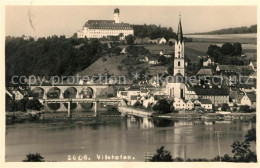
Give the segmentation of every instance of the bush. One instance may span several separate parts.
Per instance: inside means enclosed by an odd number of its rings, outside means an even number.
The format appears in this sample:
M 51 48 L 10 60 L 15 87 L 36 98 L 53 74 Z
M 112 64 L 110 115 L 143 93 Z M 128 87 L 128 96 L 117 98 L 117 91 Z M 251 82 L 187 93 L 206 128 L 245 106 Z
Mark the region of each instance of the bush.
M 25 162 L 44 162 L 44 160 L 45 162 L 44 157 L 41 156 L 40 153 L 33 154 L 29 153 L 28 155 L 27 153 L 25 160 L 22 161 Z
M 173 159 L 170 152 L 164 149 L 164 146 L 159 147 L 156 151 L 156 154 L 149 160 L 152 162 L 172 162 L 173 160 Z

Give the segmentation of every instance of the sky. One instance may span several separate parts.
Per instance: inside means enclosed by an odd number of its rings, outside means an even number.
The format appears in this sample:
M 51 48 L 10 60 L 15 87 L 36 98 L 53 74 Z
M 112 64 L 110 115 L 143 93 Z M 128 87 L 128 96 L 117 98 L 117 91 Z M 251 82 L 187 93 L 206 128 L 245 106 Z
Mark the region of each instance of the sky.
M 182 25 L 184 34 L 198 32 L 205 32 L 225 28 L 245 26 L 249 26 L 257 23 L 257 6 L 6 6 L 5 13 L 5 28 L 6 36 L 20 36 L 25 35 L 30 36 L 45 37 L 55 35 L 62 35 L 71 36 L 76 32 L 81 29 L 85 22 L 90 19 L 100 19 L 109 20 L 113 19 L 113 12 L 115 8 L 120 8 L 120 22 L 135 24 L 154 24 L 173 28 L 173 32 L 177 30 L 179 15 L 181 12 Z

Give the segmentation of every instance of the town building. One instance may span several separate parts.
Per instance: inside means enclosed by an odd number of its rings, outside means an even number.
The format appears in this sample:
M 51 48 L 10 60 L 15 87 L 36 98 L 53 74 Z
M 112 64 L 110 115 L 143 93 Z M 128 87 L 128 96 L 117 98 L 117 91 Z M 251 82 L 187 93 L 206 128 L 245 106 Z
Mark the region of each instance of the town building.
M 115 9 L 114 10 L 114 20 L 88 20 L 84 25 L 82 29 L 83 30 L 78 31 L 77 36 L 79 38 L 100 38 L 112 36 L 120 36 L 121 39 L 123 39 L 128 35 L 133 35 L 134 33 L 133 27 L 130 24 L 126 23 L 120 23 L 119 13 L 119 9 L 117 8 Z
M 207 68 L 201 68 L 197 74 L 199 76 L 204 76 L 211 77 L 213 73 L 212 70 L 213 69 Z
M 209 56 L 207 57 L 203 60 L 203 66 L 206 67 L 211 66 L 213 64 L 212 60 Z
M 208 88 L 204 87 L 196 86 L 195 88 L 194 86 L 194 91 L 200 100 L 201 99 L 208 99 L 216 106 L 224 103 L 228 103 L 229 101 L 229 90 L 227 88 L 219 87 L 221 86 L 217 87 Z
M 179 18 L 179 21 L 177 34 L 177 38 L 175 42 L 175 50 L 174 63 L 173 76 L 173 80 L 171 81 L 166 81 L 168 82 L 166 85 L 166 94 L 172 97 L 183 98 L 185 97 L 185 72 L 184 53 L 184 40 L 183 35 L 181 22 L 181 18 Z
M 213 109 L 213 105 L 211 100 L 207 99 L 200 99 L 198 100 L 199 102 L 201 107 L 207 110 L 212 110 Z
M 185 99 L 175 97 L 174 99 L 173 106 L 175 110 L 193 110 L 194 108 L 194 104 L 192 100 L 183 100 Z
M 256 108 L 256 94 L 254 93 L 245 93 L 245 94 L 241 100 L 241 105 L 247 105 L 252 108 Z
M 167 42 L 165 38 L 163 36 L 160 40 L 159 38 L 159 44 L 165 44 Z
M 20 88 L 15 88 L 17 89 L 11 89 L 13 90 L 7 89 L 6 88 L 5 93 L 12 99 L 17 101 L 23 99 L 25 94 Z

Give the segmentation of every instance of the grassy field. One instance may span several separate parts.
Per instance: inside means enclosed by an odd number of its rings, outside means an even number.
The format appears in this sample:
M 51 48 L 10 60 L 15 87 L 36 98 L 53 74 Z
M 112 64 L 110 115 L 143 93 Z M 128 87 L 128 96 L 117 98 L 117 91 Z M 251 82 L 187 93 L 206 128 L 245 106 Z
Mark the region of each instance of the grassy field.
M 185 36 L 193 38 L 193 42 L 187 42 L 185 45 L 185 56 L 189 59 L 194 63 L 198 62 L 200 56 L 205 56 L 208 48 L 212 43 L 221 47 L 223 43 L 228 42 L 240 42 L 242 45 L 243 52 L 248 56 L 244 57 L 245 60 L 252 59 L 256 60 L 257 55 L 256 34 L 244 34 L 242 35 L 187 35 Z M 90 76 L 97 74 L 103 74 L 106 72 L 117 76 L 121 75 L 125 75 L 128 73 L 124 67 L 122 71 L 118 70 L 118 66 L 122 66 L 121 61 L 126 58 L 126 55 L 121 55 L 119 56 L 114 56 L 110 57 L 106 56 L 99 59 L 94 63 L 90 66 L 77 74 L 81 75 L 81 76 L 85 75 Z M 165 50 L 170 53 L 174 52 L 174 47 L 175 46 L 171 47 L 167 44 L 146 44 L 138 46 L 143 46 L 147 49 L 153 54 L 159 54 L 161 50 Z M 159 71 L 146 64 L 140 64 L 135 67 L 142 66 L 147 67 L 152 72 Z M 160 70 L 167 69 L 167 68 L 161 66 Z M 126 45 L 122 45 L 121 48 L 127 47 Z
M 124 70 L 122 71 L 118 70 L 118 65 L 121 65 L 121 61 L 127 57 L 125 55 L 121 55 L 119 56 L 114 56 L 108 57 L 110 56 L 105 56 L 100 58 L 90 66 L 82 71 L 77 73 L 79 74 L 77 75 L 84 76 L 91 76 L 97 74 L 103 74 L 106 72 L 108 72 L 110 74 L 116 75 L 117 76 L 121 75 L 125 75 L 126 72 Z
M 234 34 L 216 35 L 184 35 L 185 37 L 192 38 L 194 42 L 195 41 L 202 42 L 219 43 L 229 42 L 233 43 L 234 42 L 238 42 L 242 44 L 256 44 L 257 42 L 257 34 L 255 33 L 251 33 L 253 34 Z

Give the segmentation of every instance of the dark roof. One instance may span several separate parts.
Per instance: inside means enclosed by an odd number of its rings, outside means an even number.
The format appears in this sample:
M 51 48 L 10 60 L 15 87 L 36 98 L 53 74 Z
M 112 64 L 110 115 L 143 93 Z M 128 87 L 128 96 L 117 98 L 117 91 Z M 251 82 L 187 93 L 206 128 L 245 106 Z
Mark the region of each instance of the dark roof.
M 212 104 L 211 100 L 207 99 L 199 99 L 200 103 L 203 104 Z
M 218 65 L 219 69 L 222 71 L 239 71 L 239 69 L 234 65 Z
M 154 98 L 154 100 L 158 100 L 163 99 L 166 97 L 162 95 L 155 95 Z
M 89 28 L 90 29 L 133 29 L 133 28 L 130 24 L 126 23 L 115 23 L 115 21 L 113 20 L 88 20 L 90 21 L 86 22 L 84 26 Z
M 119 8 L 115 8 L 114 11 L 114 13 L 119 13 Z
M 212 69 L 206 68 L 202 68 L 202 70 L 201 68 L 197 74 L 198 75 L 212 75 Z
M 141 87 L 139 86 L 132 86 L 127 90 L 130 91 L 137 91 L 135 90 L 140 91 L 141 89 Z
M 85 23 L 88 24 L 96 24 L 109 23 L 115 23 L 115 21 L 113 20 L 87 20 L 89 21 Z
M 247 93 L 247 95 L 251 102 L 256 102 L 256 94 L 252 93 Z
M 179 40 L 182 44 L 183 40 L 183 34 L 182 30 L 181 19 L 179 19 L 179 22 L 177 34 L 177 40 L 179 43 Z
M 130 98 L 130 100 L 138 100 L 138 97 L 140 96 L 136 95 L 132 95 Z
M 197 95 L 213 95 L 211 96 L 217 95 L 215 96 L 224 95 L 229 95 L 229 90 L 225 88 L 207 88 L 199 87 L 195 87 L 194 90 Z

